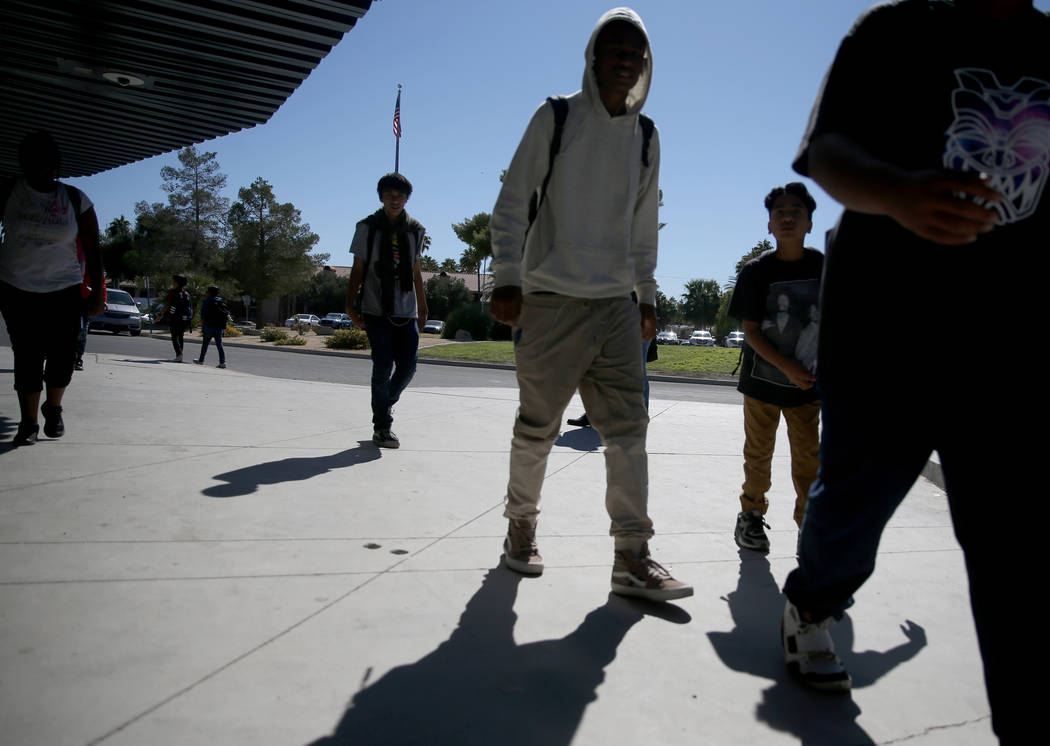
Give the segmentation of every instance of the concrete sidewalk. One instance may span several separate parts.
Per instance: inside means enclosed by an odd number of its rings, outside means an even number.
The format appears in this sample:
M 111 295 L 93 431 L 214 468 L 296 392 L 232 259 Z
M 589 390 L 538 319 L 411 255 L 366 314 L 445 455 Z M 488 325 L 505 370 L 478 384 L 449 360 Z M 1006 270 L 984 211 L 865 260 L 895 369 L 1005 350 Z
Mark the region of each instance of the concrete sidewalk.
M 363 387 L 261 378 L 213 368 L 91 354 L 68 390 L 64 438 L 10 451 L 19 408 L 10 385 L 11 349 L 0 346 L 0 730 L 0 745 L 82 745 L 533 744 L 986 744 L 993 743 L 961 553 L 951 531 L 944 493 L 929 481 L 918 482 L 884 536 L 876 573 L 834 635 L 857 686 L 851 696 L 825 696 L 803 689 L 783 669 L 777 628 L 783 601 L 778 589 L 794 564 L 795 539 L 786 434 L 774 462 L 769 558 L 737 550 L 732 539 L 741 473 L 742 426 L 739 406 L 653 400 L 649 442 L 655 557 L 696 588 L 696 596 L 670 605 L 634 603 L 607 594 L 613 550 L 603 503 L 604 464 L 591 430 L 566 430 L 550 458 L 539 540 L 548 570 L 537 579 L 523 579 L 497 566 L 505 521 L 501 516 L 516 390 L 410 388 L 395 413 L 402 449 L 382 452 L 372 446 L 368 393 Z

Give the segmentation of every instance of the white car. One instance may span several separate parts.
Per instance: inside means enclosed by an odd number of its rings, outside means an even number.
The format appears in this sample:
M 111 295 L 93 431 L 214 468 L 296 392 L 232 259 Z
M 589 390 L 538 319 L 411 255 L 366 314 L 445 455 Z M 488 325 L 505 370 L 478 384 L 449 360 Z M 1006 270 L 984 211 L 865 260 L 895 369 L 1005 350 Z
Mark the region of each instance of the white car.
M 106 288 L 106 296 L 105 309 L 103 313 L 89 319 L 89 328 L 108 330 L 116 334 L 126 330 L 132 336 L 140 336 L 142 323 L 140 310 L 128 292 L 118 289 Z
M 726 339 L 726 346 L 730 348 L 738 348 L 743 346 L 745 338 L 745 333 L 742 331 L 734 331 L 729 333 Z
M 318 316 L 311 314 L 297 314 L 285 320 L 285 327 L 292 328 L 299 326 L 308 326 L 312 328 L 320 325 L 320 320 Z
M 686 343 L 693 346 L 714 346 L 715 340 L 709 331 L 703 330 L 695 330 Z
M 445 326 L 445 322 L 440 320 L 427 320 L 423 329 L 423 333 L 441 334 Z
M 679 345 L 679 340 L 677 334 L 672 331 L 662 331 L 657 334 L 655 341 L 659 345 Z

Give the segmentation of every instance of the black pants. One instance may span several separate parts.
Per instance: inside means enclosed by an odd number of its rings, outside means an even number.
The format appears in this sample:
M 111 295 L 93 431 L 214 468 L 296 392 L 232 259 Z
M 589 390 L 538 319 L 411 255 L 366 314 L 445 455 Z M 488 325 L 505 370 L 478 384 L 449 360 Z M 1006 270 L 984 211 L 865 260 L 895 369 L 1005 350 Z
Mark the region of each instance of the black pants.
M 22 394 L 40 393 L 45 385 L 49 388 L 65 388 L 72 378 L 82 310 L 82 302 L 79 284 L 58 291 L 43 293 L 26 292 L 0 281 L 0 310 L 6 323 L 14 354 L 15 375 L 14 388 Z
M 184 341 L 184 335 L 186 327 L 186 323 L 180 320 L 173 319 L 169 321 L 169 326 L 172 344 L 177 357 L 183 355 Z

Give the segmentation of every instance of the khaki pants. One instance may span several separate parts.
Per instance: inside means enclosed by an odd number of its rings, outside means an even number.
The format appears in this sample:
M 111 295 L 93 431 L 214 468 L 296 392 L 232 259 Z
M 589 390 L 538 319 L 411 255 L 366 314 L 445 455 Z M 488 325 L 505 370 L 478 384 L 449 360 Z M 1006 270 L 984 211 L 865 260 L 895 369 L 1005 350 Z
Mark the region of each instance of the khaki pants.
M 744 416 L 745 430 L 744 467 L 745 479 L 740 497 L 742 511 L 757 510 L 765 516 L 769 505 L 765 495 L 771 484 L 771 464 L 781 413 L 786 420 L 791 454 L 791 471 L 796 494 L 794 517 L 796 524 L 801 527 L 810 488 L 817 475 L 819 464 L 819 432 L 820 402 L 814 402 L 794 407 L 784 408 L 744 395 Z
M 588 416 L 605 443 L 606 479 L 606 507 L 611 520 L 610 534 L 618 538 L 618 547 L 633 545 L 653 536 L 652 523 L 647 514 L 647 455 L 645 447 L 648 418 L 644 402 L 639 315 L 636 304 L 626 298 L 587 300 L 551 294 L 527 294 L 515 333 L 515 347 L 520 403 L 513 430 L 505 514 L 506 518 L 535 520 L 549 452 L 558 435 L 563 413 L 578 387 Z

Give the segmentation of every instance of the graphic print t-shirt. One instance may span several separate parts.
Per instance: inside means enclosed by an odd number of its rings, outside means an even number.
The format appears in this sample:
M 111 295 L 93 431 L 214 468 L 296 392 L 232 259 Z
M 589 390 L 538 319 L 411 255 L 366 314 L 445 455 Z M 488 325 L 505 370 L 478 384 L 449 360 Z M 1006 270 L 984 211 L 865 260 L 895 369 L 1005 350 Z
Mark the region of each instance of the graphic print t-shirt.
M 80 283 L 83 275 L 77 253 L 76 241 L 78 230 L 77 218 L 65 184 L 58 184 L 54 192 L 39 192 L 30 187 L 23 178 L 18 178 L 11 192 L 3 215 L 3 241 L 0 245 L 0 280 L 25 291 L 42 293 L 60 290 Z M 81 213 L 86 212 L 93 204 L 82 191 L 79 196 Z
M 382 316 L 381 282 L 378 270 L 381 238 L 380 231 L 376 230 L 367 274 L 363 280 L 362 312 L 369 315 Z M 395 278 L 399 277 L 398 269 L 404 256 L 405 260 L 414 262 L 417 257 L 424 233 L 422 229 L 417 233 L 409 230 L 405 235 L 409 245 L 404 247 L 399 245 L 397 232 L 391 236 L 394 259 L 394 268 Z M 414 285 L 405 288 L 401 286 L 400 280 L 395 279 L 394 307 L 391 316 L 395 318 L 417 318 L 417 306 Z M 368 242 L 369 227 L 363 223 L 358 223 L 351 245 L 351 254 L 357 259 L 369 261 Z
M 952 381 L 965 388 L 957 363 L 975 339 L 992 338 L 1002 326 L 995 312 L 979 307 L 984 283 L 1004 282 L 1010 289 L 1010 316 L 1021 320 L 1044 314 L 1034 305 L 1044 294 L 1045 274 L 1024 268 L 1031 258 L 1044 253 L 1050 229 L 1050 23 L 1047 13 L 1027 7 L 1015 18 L 995 22 L 982 12 L 979 3 L 958 4 L 947 0 L 906 0 L 876 6 L 865 13 L 844 40 L 825 79 L 794 167 L 809 176 L 809 145 L 822 134 L 843 134 L 876 157 L 910 172 L 944 168 L 988 175 L 988 183 L 1003 195 L 995 228 L 968 245 L 946 246 L 921 239 L 888 217 L 845 211 L 829 244 L 822 297 L 820 368 L 822 381 L 851 380 L 855 386 L 882 386 L 901 379 L 898 358 L 882 353 L 896 334 L 919 334 L 923 340 L 908 368 L 908 379 L 926 375 L 941 388 Z
M 784 261 L 777 258 L 775 250 L 767 252 L 749 262 L 743 267 L 737 280 L 728 314 L 741 321 L 752 321 L 760 325 L 760 331 L 779 353 L 795 360 L 815 374 L 817 366 L 817 343 L 820 319 L 819 302 L 819 286 L 824 256 L 814 249 L 806 248 L 802 258 L 796 261 Z M 818 399 L 815 388 L 803 390 L 796 386 L 778 369 L 745 344 L 737 389 L 744 394 L 781 407 L 797 406 Z

